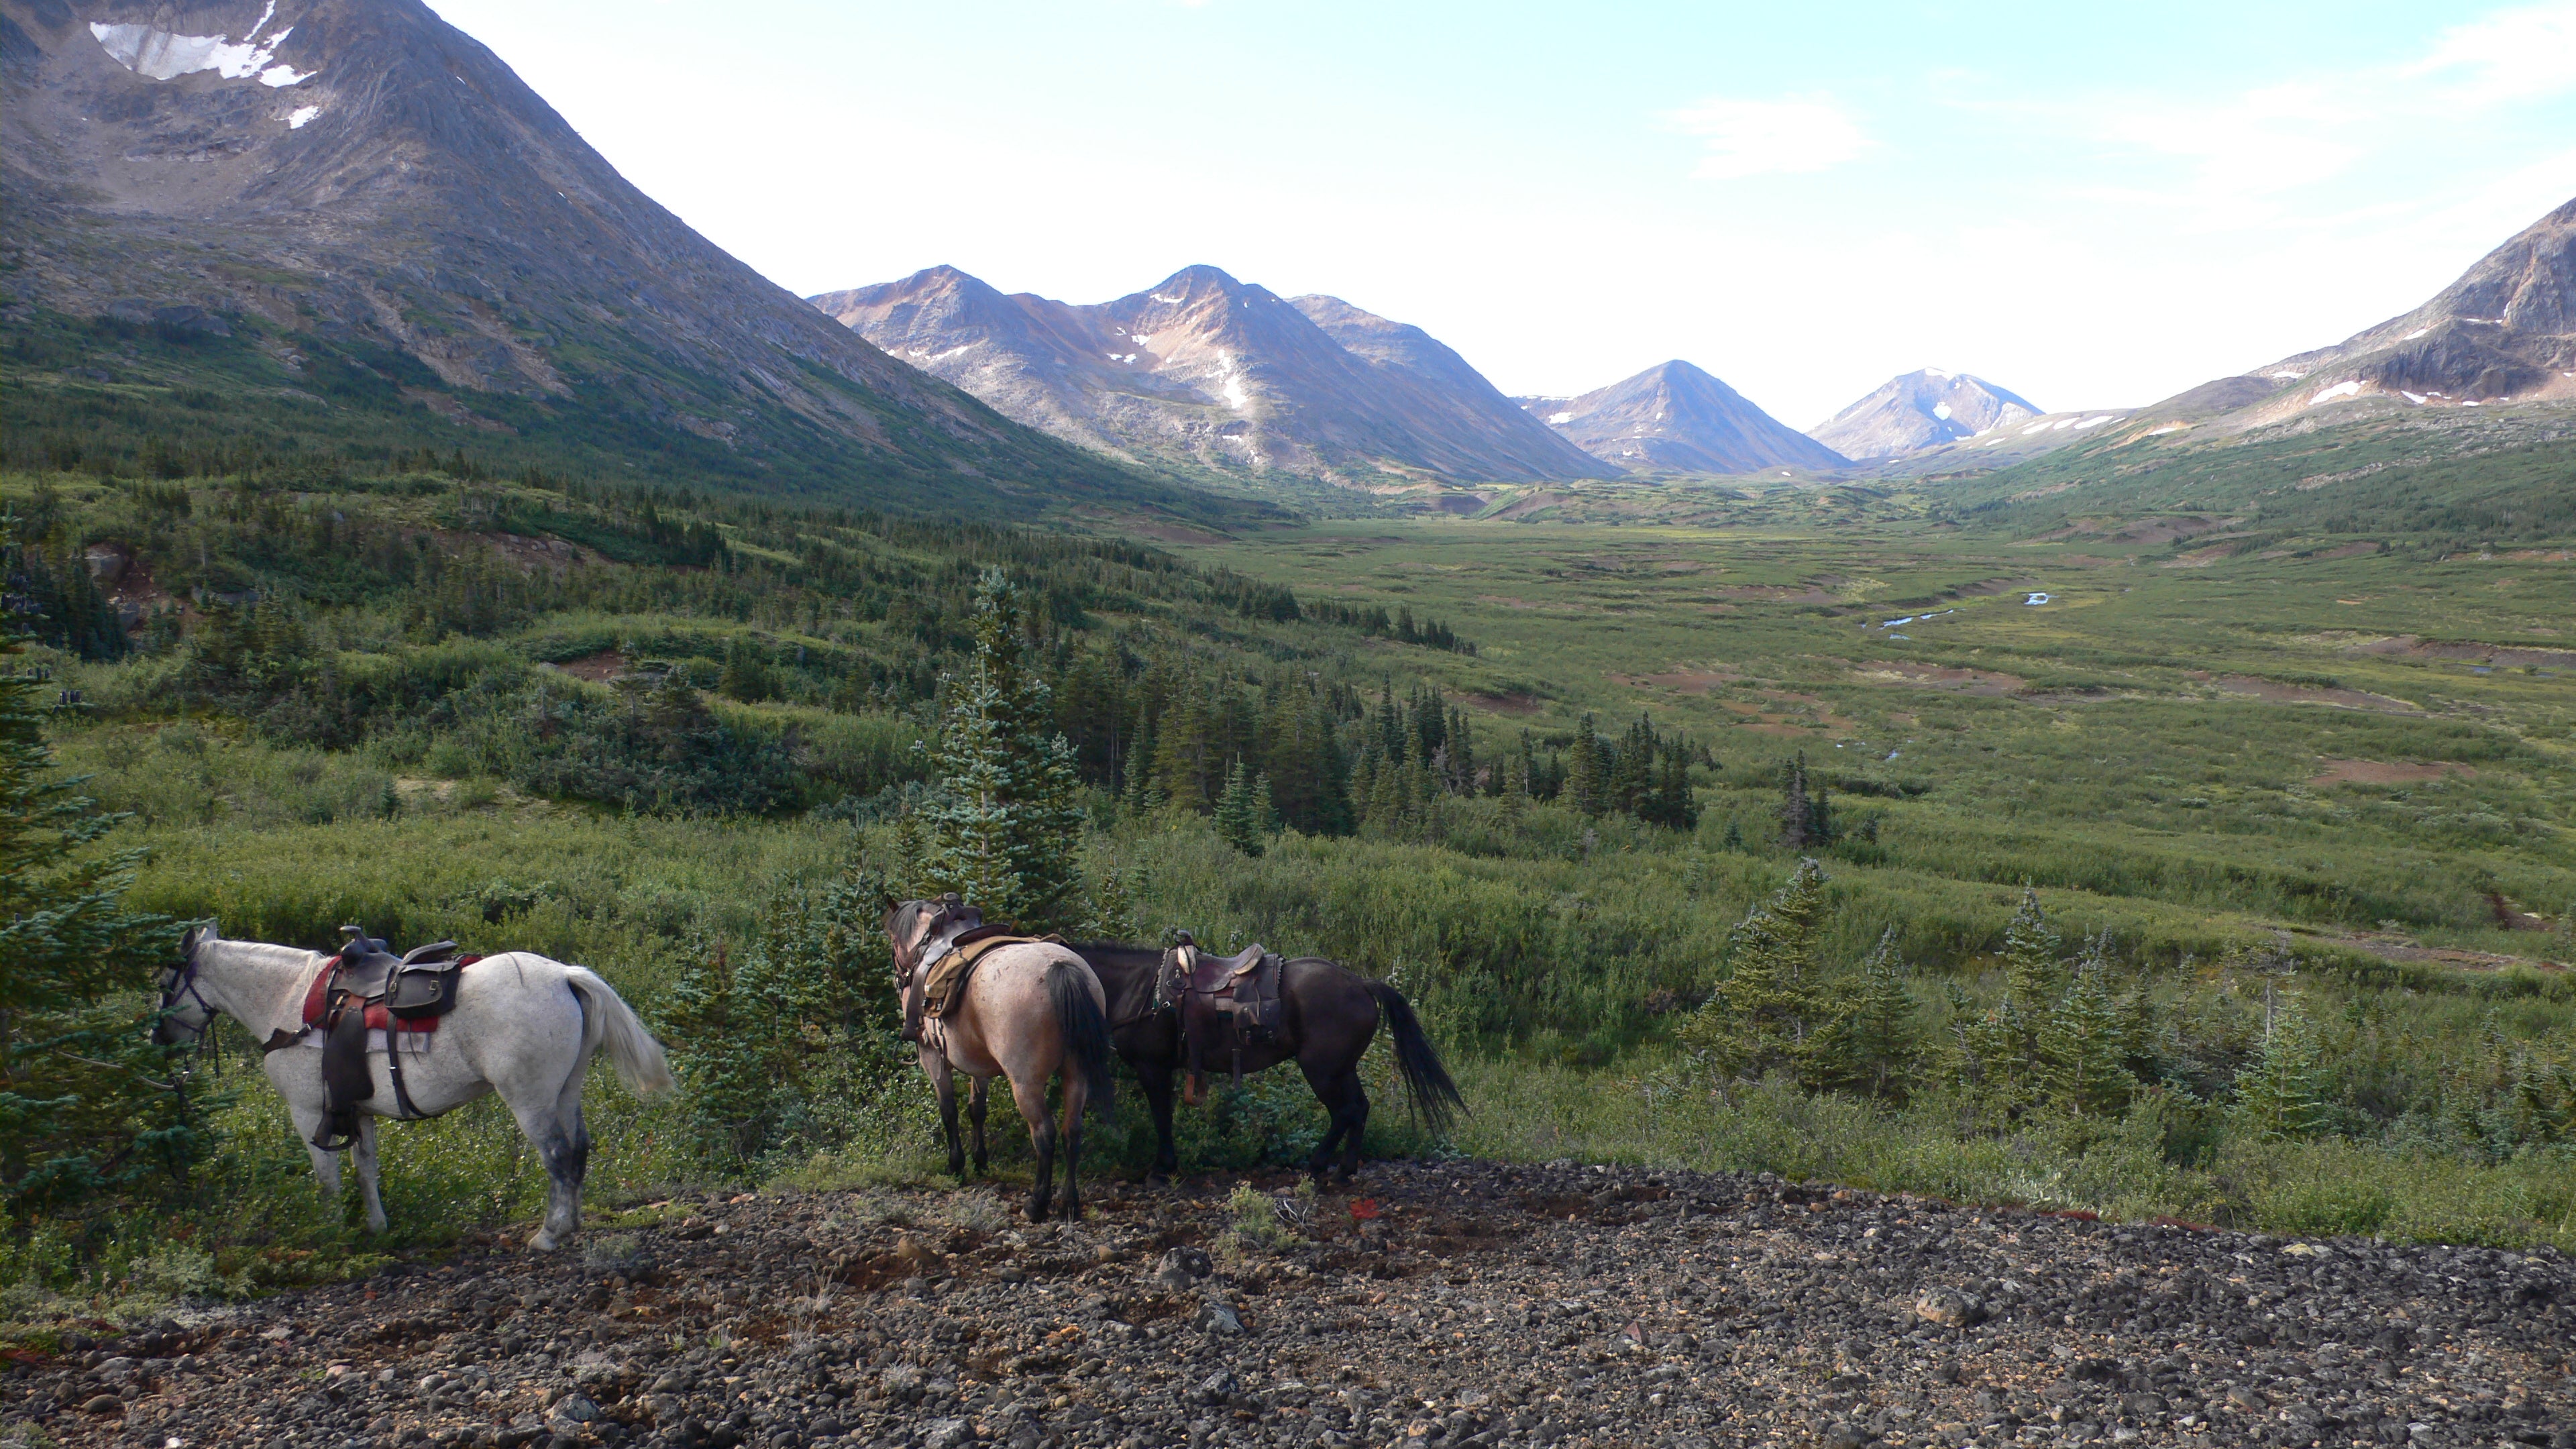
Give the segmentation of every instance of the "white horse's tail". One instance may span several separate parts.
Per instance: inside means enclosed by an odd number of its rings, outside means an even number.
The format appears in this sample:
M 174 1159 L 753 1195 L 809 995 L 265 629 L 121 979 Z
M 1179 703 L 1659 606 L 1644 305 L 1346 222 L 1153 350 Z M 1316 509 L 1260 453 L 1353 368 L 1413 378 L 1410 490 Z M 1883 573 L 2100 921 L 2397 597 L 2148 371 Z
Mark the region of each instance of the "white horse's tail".
M 675 1081 L 664 1051 L 639 1018 L 606 981 L 585 967 L 567 966 L 567 983 L 585 1001 L 585 1055 L 604 1047 L 625 1086 L 639 1096 L 655 1096 L 673 1089 Z

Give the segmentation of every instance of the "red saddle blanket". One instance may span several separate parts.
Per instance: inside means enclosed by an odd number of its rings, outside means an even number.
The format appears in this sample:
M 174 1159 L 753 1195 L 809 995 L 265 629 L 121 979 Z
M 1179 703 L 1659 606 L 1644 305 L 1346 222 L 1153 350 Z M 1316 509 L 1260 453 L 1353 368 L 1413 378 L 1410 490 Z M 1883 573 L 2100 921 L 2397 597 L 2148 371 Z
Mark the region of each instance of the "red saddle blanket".
M 302 1011 L 302 1024 L 309 1028 L 320 1026 L 327 1011 L 329 988 L 337 972 L 336 958 L 318 973 L 311 984 Z M 380 1003 L 371 1003 L 364 1008 L 364 1026 L 371 1031 L 391 1031 L 396 1025 L 389 1011 Z M 408 1019 L 399 1024 L 404 1034 L 426 1034 L 435 1032 L 443 1017 L 430 1016 Z M 458 958 L 459 968 L 469 966 L 483 958 L 474 954 Z

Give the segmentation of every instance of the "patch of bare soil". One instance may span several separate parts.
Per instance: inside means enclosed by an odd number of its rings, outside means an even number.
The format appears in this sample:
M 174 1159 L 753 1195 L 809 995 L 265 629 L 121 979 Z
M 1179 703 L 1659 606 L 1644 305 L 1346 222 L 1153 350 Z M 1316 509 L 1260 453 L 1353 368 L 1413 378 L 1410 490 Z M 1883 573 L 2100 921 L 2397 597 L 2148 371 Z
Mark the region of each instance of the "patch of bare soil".
M 1740 673 L 1726 670 L 1677 670 L 1649 675 L 1609 675 L 1613 682 L 1633 688 L 1650 687 L 1687 695 L 1705 695 L 1728 684 L 1738 682 L 1744 677 Z
M 2161 568 L 2198 568 L 2210 566 L 2232 555 L 2235 551 L 2233 544 L 2222 543 L 2190 551 L 2162 563 Z
M 1110 1185 L 1085 1223 L 1034 1228 L 1006 1218 L 993 1191 L 799 1194 L 675 1203 L 660 1224 L 542 1258 L 491 1249 L 393 1266 L 371 1279 L 21 1360 L 0 1379 L 0 1417 L 69 1444 L 582 1445 L 1154 1449 L 1164 1446 L 1833 1446 L 1951 1444 L 2576 1446 L 2576 1270 L 2563 1255 L 2260 1235 L 1995 1211 L 1733 1175 L 1460 1162 L 1374 1164 L 1359 1194 L 1327 1193 L 1304 1215 L 1280 1175 L 1258 1180 L 1296 1236 L 1277 1248 L 1225 1251 L 1228 1180 L 1153 1191 Z
M 2026 687 L 2028 681 L 2008 673 L 1953 667 L 1937 667 L 1894 661 L 1871 661 L 1852 666 L 1855 679 L 1872 685 L 1928 688 L 1989 697 L 2011 696 Z
M 612 649 L 560 662 L 551 667 L 565 674 L 596 683 L 605 682 L 623 675 L 631 666 L 631 662 L 619 651 Z
M 2316 704 L 2384 712 L 2418 713 L 2421 707 L 2401 699 L 2357 690 L 2290 685 L 2249 676 L 2227 675 L 2207 681 L 2225 693 L 2280 703 Z
M 2477 773 L 2473 767 L 2455 762 L 2384 762 L 2356 759 L 2320 758 L 2321 771 L 2308 782 L 2314 786 L 2345 783 L 2379 785 L 2411 783 L 2453 775 L 2473 778 Z

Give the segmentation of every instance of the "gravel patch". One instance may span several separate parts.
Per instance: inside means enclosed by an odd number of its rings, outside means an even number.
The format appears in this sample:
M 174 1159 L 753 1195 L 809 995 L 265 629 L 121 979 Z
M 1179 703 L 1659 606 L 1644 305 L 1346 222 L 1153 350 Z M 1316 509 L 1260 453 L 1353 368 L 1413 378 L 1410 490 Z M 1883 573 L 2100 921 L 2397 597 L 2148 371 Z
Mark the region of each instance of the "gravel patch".
M 2275 1445 L 2576 1446 L 2576 1267 L 2559 1254 L 2277 1237 L 1987 1210 L 1741 1176 L 1464 1163 L 1374 1165 L 1356 1193 L 1299 1199 L 1287 1175 L 1262 1176 L 1283 1244 L 1248 1248 L 1234 1234 L 1233 1177 L 1153 1190 L 1101 1183 L 1090 1222 L 1032 1228 L 1008 1215 L 998 1190 L 789 1194 L 678 1202 L 549 1257 L 485 1248 L 13 1365 L 0 1380 L 0 1440 L 123 1445 L 761 1446 L 1448 1446 Z

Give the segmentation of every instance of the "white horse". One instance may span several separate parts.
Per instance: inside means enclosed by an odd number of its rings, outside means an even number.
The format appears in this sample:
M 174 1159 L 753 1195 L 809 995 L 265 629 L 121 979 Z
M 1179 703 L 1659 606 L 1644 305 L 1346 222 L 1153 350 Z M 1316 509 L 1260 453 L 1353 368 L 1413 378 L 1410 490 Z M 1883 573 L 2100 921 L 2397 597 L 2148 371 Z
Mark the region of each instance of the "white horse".
M 580 1196 L 590 1145 L 579 1102 L 589 1060 L 603 1046 L 628 1089 L 648 1097 L 671 1089 L 674 1081 L 663 1050 L 631 1009 L 602 978 L 587 970 L 525 951 L 486 957 L 462 971 L 453 1008 L 426 1036 L 408 1038 L 402 1050 L 403 1088 L 420 1117 L 435 1117 L 496 1090 L 543 1161 L 551 1181 L 546 1219 L 529 1246 L 548 1251 L 578 1229 Z M 288 1105 L 324 1193 L 335 1198 L 342 1182 L 336 1154 L 312 1145 L 327 1113 L 320 1031 L 305 1031 L 303 1004 L 330 955 L 286 946 L 223 939 L 212 922 L 188 927 L 180 962 L 164 970 L 158 1043 L 197 1041 L 216 1014 L 229 1015 L 268 1044 L 262 1068 Z M 371 1233 L 387 1227 L 379 1192 L 374 1116 L 399 1114 L 383 1050 L 367 1053 L 374 1091 L 366 1101 L 353 1151 Z

